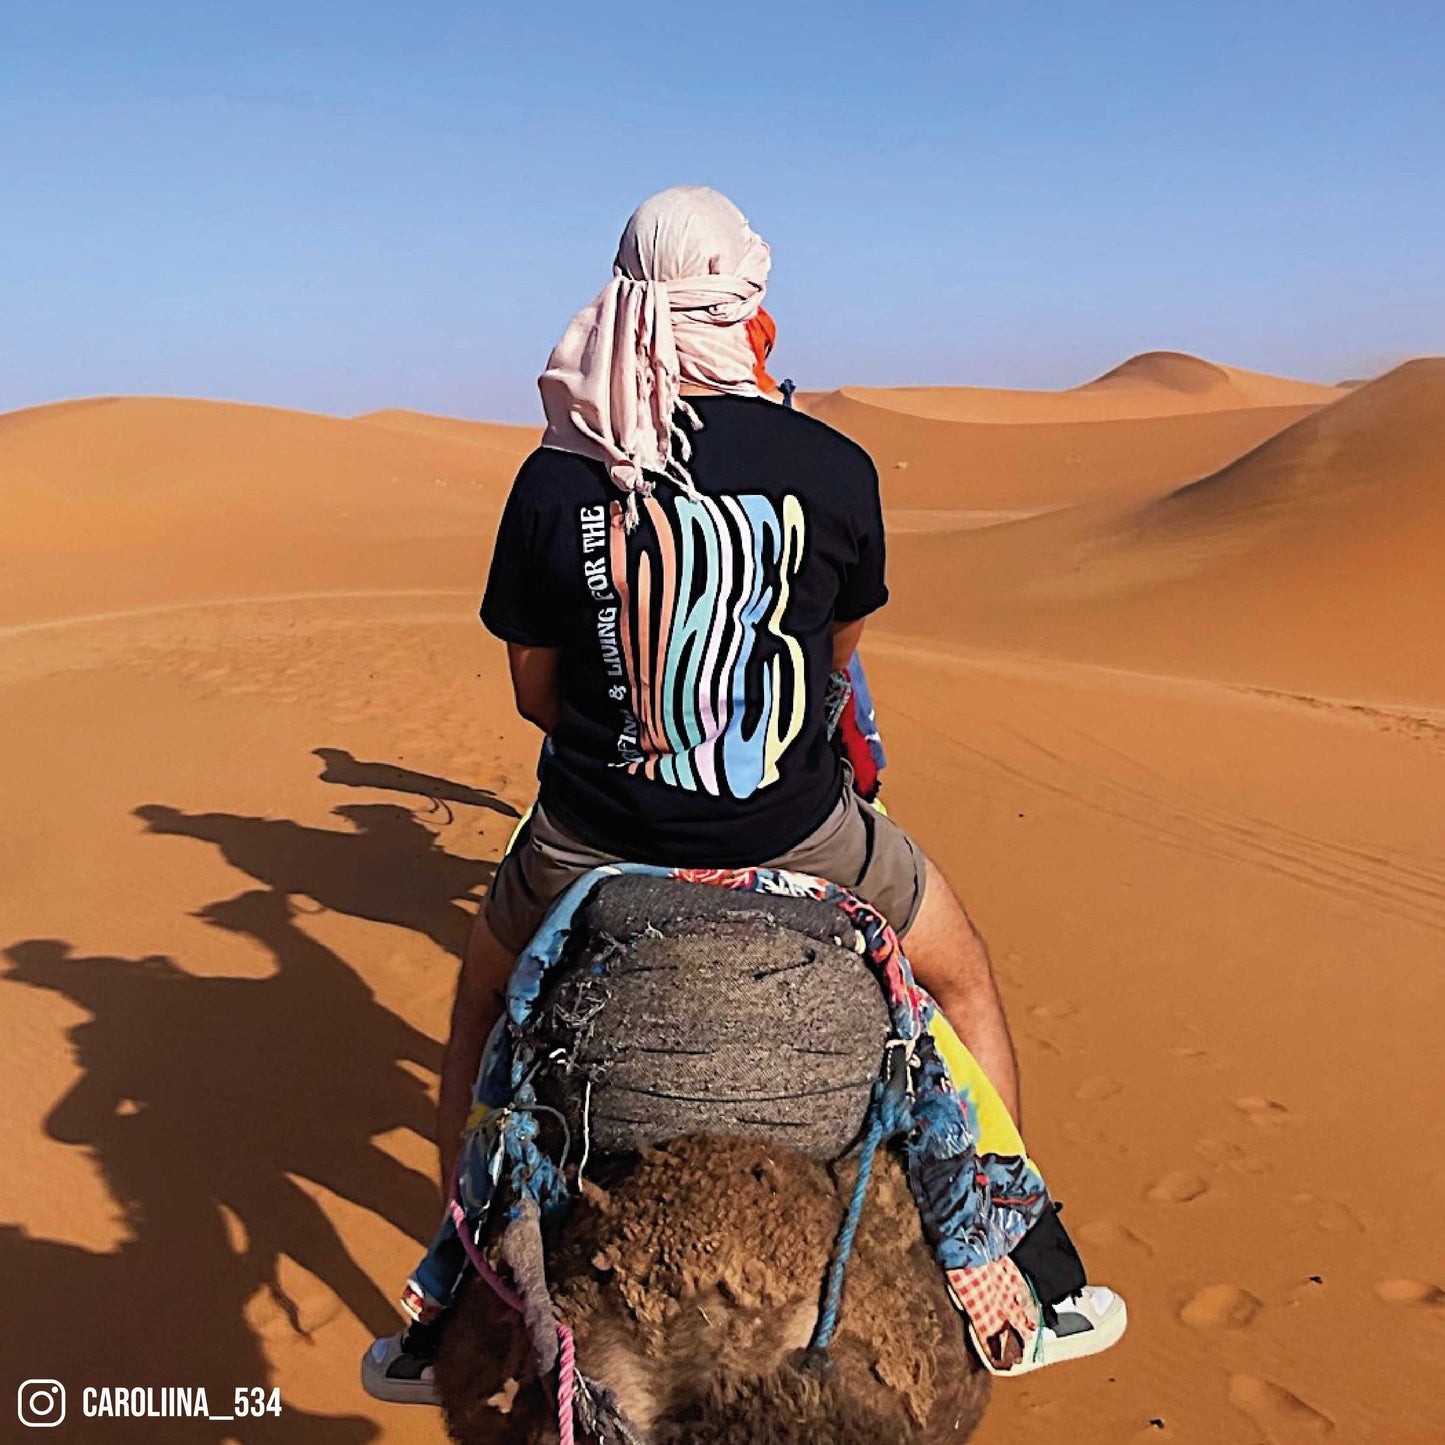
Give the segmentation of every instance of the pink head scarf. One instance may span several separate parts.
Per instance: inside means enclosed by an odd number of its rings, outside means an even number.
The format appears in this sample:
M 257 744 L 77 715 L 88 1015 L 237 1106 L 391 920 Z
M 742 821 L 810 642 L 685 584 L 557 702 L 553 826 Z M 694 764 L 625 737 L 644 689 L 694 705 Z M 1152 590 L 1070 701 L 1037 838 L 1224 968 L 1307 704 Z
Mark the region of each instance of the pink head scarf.
M 575 316 L 552 353 L 539 384 L 547 425 L 542 445 L 600 460 L 628 499 L 629 526 L 635 522 L 638 497 L 652 494 L 652 473 L 668 476 L 690 494 L 696 494 L 686 467 L 692 447 L 675 419 L 678 413 L 696 429 L 702 423 L 679 393 L 680 383 L 698 383 L 727 394 L 758 396 L 754 354 L 745 325 L 763 303 L 771 251 L 732 202 L 711 188 L 694 186 L 666 189 L 638 206 L 621 235 L 612 279 L 595 300 Z M 678 458 L 671 455 L 674 436 L 678 442 Z

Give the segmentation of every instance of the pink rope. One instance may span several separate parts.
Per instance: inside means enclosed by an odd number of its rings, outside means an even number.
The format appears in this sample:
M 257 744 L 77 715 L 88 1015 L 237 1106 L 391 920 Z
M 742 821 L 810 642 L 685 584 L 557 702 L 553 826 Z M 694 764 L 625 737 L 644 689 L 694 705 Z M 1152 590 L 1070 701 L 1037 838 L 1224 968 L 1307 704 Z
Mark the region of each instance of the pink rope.
M 560 1445 L 575 1445 L 574 1430 L 574 1405 L 577 1381 L 575 1341 L 573 1333 L 565 1323 L 558 1320 L 559 1355 L 558 1376 L 558 1416 Z M 470 1262 L 502 1302 L 517 1313 L 524 1313 L 524 1305 L 520 1296 L 494 1270 L 474 1240 L 454 1189 L 448 1208 Z
M 558 1327 L 559 1343 L 558 1402 L 560 1445 L 574 1445 L 573 1424 L 573 1406 L 576 1384 L 575 1341 L 571 1329 L 559 1320 Z
M 449 1200 L 449 1210 L 470 1262 L 502 1302 L 518 1313 L 523 1313 L 524 1305 L 520 1297 L 495 1271 L 475 1243 L 468 1226 L 465 1214 L 456 1198 Z

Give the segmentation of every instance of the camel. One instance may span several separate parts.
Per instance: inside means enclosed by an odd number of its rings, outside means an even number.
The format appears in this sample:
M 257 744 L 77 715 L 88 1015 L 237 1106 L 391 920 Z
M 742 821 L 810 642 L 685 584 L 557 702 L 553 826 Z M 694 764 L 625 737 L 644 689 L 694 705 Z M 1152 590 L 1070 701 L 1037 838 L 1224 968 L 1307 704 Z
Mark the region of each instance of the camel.
M 578 1368 L 615 1401 L 636 1445 L 919 1445 L 968 1439 L 987 1405 L 989 1377 L 971 1354 L 937 1262 L 925 1241 L 900 1156 L 880 1149 L 845 1278 L 838 1331 L 825 1357 L 809 1352 L 828 1269 L 859 1166 L 858 1140 L 888 1035 L 888 1008 L 844 917 L 815 900 L 757 896 L 653 878 L 620 877 L 598 887 L 571 930 L 575 945 L 549 978 L 526 1029 L 540 1059 L 566 1058 L 565 1066 L 538 1066 L 537 1098 L 592 1150 L 565 1217 L 547 1232 L 546 1269 L 556 1311 L 576 1335 Z M 482 1280 L 472 1278 L 443 1335 L 435 1371 L 448 1429 L 456 1445 L 541 1445 L 556 1440 L 555 1377 L 539 1381 L 525 1328 Z
M 690 1135 L 616 1165 L 605 1183 L 587 1186 L 551 1253 L 549 1264 L 557 1310 L 576 1332 L 579 1369 L 612 1393 L 639 1445 L 929 1445 L 968 1440 L 985 1412 L 991 1382 L 967 1348 L 962 1321 L 946 1295 L 940 1269 L 924 1241 L 902 1166 L 892 1153 L 880 1154 L 846 1280 L 840 1328 L 824 1370 L 812 1368 L 804 1355 L 817 1315 L 823 1277 L 852 1182 L 850 1168 L 835 1172 L 794 1152 L 744 1139 Z M 540 1445 L 557 1439 L 554 1395 L 538 1381 L 522 1324 L 479 1279 L 472 1281 L 444 1338 L 435 1369 L 449 1436 L 458 1445 Z

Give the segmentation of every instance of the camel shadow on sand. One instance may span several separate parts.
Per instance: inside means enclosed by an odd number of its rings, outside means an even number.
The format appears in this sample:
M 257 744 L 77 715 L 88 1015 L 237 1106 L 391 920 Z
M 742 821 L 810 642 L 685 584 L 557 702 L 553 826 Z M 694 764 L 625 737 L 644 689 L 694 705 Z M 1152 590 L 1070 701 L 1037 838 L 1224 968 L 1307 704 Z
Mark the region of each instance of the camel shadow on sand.
M 346 786 L 380 789 L 414 794 L 428 799 L 433 805 L 433 811 L 453 803 L 488 809 L 508 818 L 517 819 L 522 815 L 516 807 L 490 790 L 457 783 L 440 776 L 423 773 L 394 764 L 359 760 L 346 750 L 322 746 L 312 751 L 323 762 L 321 781 Z
M 163 804 L 148 804 L 134 810 L 150 833 L 190 837 L 216 846 L 228 863 L 270 889 L 287 897 L 303 896 L 332 911 L 408 929 L 430 938 L 440 947 L 460 959 L 471 926 L 472 909 L 495 870 L 494 863 L 450 854 L 440 846 L 436 834 L 407 808 L 394 803 L 358 803 L 339 806 L 332 813 L 350 825 L 350 831 L 313 827 L 286 820 L 213 812 L 192 814 Z
M 351 965 L 308 933 L 297 900 L 413 930 L 460 954 L 471 915 L 467 905 L 493 871 L 490 863 L 447 854 L 428 827 L 395 804 L 358 804 L 338 809 L 350 832 L 220 813 L 187 814 L 154 804 L 136 811 L 154 833 L 182 834 L 216 845 L 231 864 L 263 885 L 198 910 L 208 925 L 253 939 L 271 954 L 275 970 L 265 977 L 201 976 L 160 955 L 132 958 L 81 954 L 63 940 L 30 938 L 7 947 L 0 981 L 57 994 L 88 1015 L 69 1034 L 80 1076 L 44 1121 L 50 1139 L 86 1150 L 105 1178 L 127 1237 L 112 1252 L 95 1252 L 0 1225 L 0 1266 L 18 1328 L 17 1378 L 58 1378 L 76 1394 L 83 1385 L 206 1385 L 212 1410 L 228 1410 L 235 1387 L 270 1384 L 262 1337 L 306 1340 L 341 1308 L 378 1333 L 396 1328 L 394 1301 L 357 1262 L 314 1195 L 316 1186 L 379 1217 L 423 1244 L 438 1223 L 439 1202 L 434 1179 L 402 1164 L 372 1141 L 398 1129 L 432 1139 L 435 1109 L 423 1079 L 440 1069 L 440 1044 L 382 1005 Z M 376 1437 L 376 1425 L 359 1415 L 311 1415 L 288 1404 L 280 1418 L 220 1423 L 161 1421 L 140 1428 L 212 1445 L 228 1440 L 296 1445 L 359 1445 Z M 82 1419 L 73 1399 L 66 1438 L 106 1438 L 115 1421 Z

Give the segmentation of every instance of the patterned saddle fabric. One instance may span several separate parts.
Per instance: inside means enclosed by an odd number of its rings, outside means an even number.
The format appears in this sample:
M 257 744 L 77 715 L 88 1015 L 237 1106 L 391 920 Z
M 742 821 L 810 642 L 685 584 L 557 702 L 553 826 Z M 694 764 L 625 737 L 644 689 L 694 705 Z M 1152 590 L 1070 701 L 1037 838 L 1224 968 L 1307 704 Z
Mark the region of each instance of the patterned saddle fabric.
M 741 1125 L 821 1157 L 834 1157 L 856 1137 L 886 1053 L 900 1047 L 909 1057 L 911 1126 L 901 1143 L 923 1224 L 945 1273 L 982 1268 L 1006 1257 L 1051 1204 L 1046 1187 L 987 1079 L 914 979 L 895 935 L 877 911 L 837 884 L 777 869 L 681 870 L 619 863 L 590 872 L 562 895 L 513 971 L 505 1020 L 490 1042 L 475 1092 L 474 1124 L 463 1152 L 459 1194 L 470 1217 L 482 1216 L 499 1193 L 564 1208 L 583 1149 L 636 1147 L 635 1140 L 696 1131 L 739 1133 Z M 797 1110 L 784 1097 L 789 1078 L 803 1078 L 812 1102 Z M 837 999 L 822 999 L 824 979 L 837 984 Z M 691 1047 L 705 1048 L 701 1064 L 686 1062 Z M 736 895 L 697 895 L 698 885 Z

